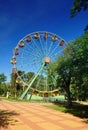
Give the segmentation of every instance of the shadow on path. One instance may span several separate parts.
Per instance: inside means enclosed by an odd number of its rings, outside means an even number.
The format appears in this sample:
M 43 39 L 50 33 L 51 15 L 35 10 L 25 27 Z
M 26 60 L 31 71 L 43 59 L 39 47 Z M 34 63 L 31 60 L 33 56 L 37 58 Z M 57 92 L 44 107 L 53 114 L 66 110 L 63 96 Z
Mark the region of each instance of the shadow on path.
M 14 119 L 13 116 L 15 116 L 20 115 L 14 111 L 2 110 L 0 110 L 0 129 L 2 127 L 7 128 L 9 124 L 14 125 L 15 123 L 16 122 L 18 121 Z
M 61 102 L 57 101 L 59 102 L 54 102 L 54 103 L 57 107 L 54 109 L 59 110 L 60 110 L 65 113 L 69 113 L 73 115 L 81 118 L 85 120 L 83 121 L 86 123 L 88 123 L 88 105 L 78 103 L 74 102 L 73 101 L 73 105 L 69 107 L 65 104 L 67 103 Z

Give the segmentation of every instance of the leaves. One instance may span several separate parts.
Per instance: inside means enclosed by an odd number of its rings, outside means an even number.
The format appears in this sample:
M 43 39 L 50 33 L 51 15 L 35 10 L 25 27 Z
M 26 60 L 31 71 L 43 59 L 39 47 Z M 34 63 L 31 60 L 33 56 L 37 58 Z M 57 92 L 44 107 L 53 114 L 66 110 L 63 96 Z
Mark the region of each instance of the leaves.
M 4 75 L 4 73 L 3 73 L 1 74 L 0 75 L 0 84 L 5 82 L 7 77 Z
M 73 6 L 71 8 L 71 17 L 73 17 L 77 15 L 81 10 L 85 10 L 84 11 L 88 9 L 88 0 L 74 0 Z

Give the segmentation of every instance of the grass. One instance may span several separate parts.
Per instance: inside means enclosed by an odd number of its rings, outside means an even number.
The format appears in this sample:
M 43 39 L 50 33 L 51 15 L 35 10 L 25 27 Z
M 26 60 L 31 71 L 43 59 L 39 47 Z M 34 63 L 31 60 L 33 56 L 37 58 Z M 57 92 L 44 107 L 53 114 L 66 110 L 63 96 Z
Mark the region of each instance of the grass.
M 51 105 L 46 105 L 46 107 L 56 110 L 63 112 L 65 112 L 66 108 L 61 106 Z
M 87 123 L 88 121 L 88 105 L 84 105 L 79 103 L 74 103 L 73 106 L 69 107 L 63 104 L 64 105 L 57 103 L 59 104 L 47 105 L 46 106 L 46 107 L 59 111 L 66 113 L 69 113 L 73 115 L 78 117 L 87 119 Z
M 22 99 L 22 100 L 18 98 L 10 97 L 8 98 L 4 97 L 0 97 L 0 100 L 5 100 L 13 102 L 30 102 L 37 103 L 35 102 L 40 103 L 46 103 L 48 102 L 40 99 L 30 99 L 32 100 Z

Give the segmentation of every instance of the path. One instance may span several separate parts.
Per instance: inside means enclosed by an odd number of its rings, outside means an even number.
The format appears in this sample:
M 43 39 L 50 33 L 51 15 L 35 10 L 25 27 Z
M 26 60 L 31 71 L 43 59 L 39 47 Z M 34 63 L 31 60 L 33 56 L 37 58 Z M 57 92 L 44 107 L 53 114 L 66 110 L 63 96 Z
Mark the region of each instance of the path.
M 88 124 L 84 123 L 83 120 L 77 117 L 73 116 L 69 114 L 64 113 L 54 110 L 44 107 L 44 102 L 43 104 L 39 103 L 29 103 L 17 102 L 13 102 L 1 100 L 0 103 L 0 114 L 2 115 L 0 121 L 0 126 L 4 126 L 5 127 L 0 127 L 0 130 L 88 130 Z M 6 127 L 8 128 L 3 128 Z

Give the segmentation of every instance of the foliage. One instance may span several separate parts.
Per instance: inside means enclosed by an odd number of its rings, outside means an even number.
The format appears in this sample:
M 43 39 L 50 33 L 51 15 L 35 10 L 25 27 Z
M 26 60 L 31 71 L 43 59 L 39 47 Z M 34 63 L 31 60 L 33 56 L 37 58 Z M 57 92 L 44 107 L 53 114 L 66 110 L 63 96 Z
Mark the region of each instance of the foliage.
M 59 56 L 57 63 L 58 61 L 58 65 L 56 70 L 58 74 L 58 82 L 57 80 L 59 87 L 60 87 L 64 89 L 66 93 L 66 96 L 68 101 L 68 105 L 71 105 L 72 104 L 71 100 L 70 89 L 71 80 L 72 74 L 72 68 L 73 70 L 72 65 L 71 59 L 69 54 L 68 56 L 68 53 L 65 53 L 65 55 L 60 57 Z
M 0 84 L 4 83 L 5 82 L 7 78 L 4 74 L 3 72 L 1 75 L 0 73 Z
M 5 82 L 7 78 L 4 74 L 3 72 L 1 75 L 0 73 L 0 94 L 5 94 L 6 90 L 7 92 L 6 83 Z
M 60 88 L 64 90 L 65 92 L 64 94 L 66 95 L 68 103 L 68 105 L 71 105 L 72 102 L 71 101 L 72 99 L 83 100 L 87 100 L 88 98 L 88 86 L 87 88 L 88 84 L 88 57 L 87 59 L 88 53 L 88 33 L 85 33 L 85 34 L 75 40 L 70 42 L 67 46 L 64 51 L 64 55 L 63 56 L 59 56 L 57 61 L 56 62 L 57 66 L 55 68 L 55 63 L 53 64 L 51 64 L 52 68 L 51 71 L 51 75 L 56 72 L 58 74 L 57 83 L 57 88 Z
M 16 97 L 16 81 L 17 75 L 15 75 L 11 74 L 11 89 L 12 87 L 11 91 L 12 89 L 11 93 L 13 96 L 13 93 Z
M 72 44 L 70 44 L 72 49 L 71 53 L 73 65 L 74 70 L 71 88 L 73 89 L 73 88 L 75 89 L 74 92 L 72 91 L 75 95 L 77 99 L 82 100 L 86 100 L 88 97 L 88 86 L 87 88 L 88 84 L 88 57 L 87 59 L 88 53 L 88 33 L 85 33 L 85 34 L 81 36 L 82 37 L 76 39 Z
M 71 17 L 73 17 L 77 15 L 81 10 L 85 10 L 84 11 L 88 9 L 88 0 L 74 0 L 73 7 L 72 5 L 71 12 Z
M 4 95 L 2 96 L 6 95 L 7 89 L 6 85 L 7 84 L 3 83 L 1 84 L 0 85 L 0 95 Z
M 84 30 L 85 33 L 88 32 L 88 26 L 87 24 Z

